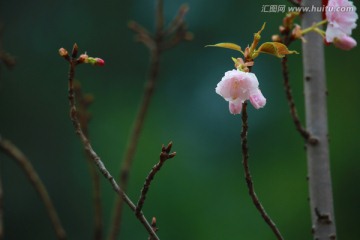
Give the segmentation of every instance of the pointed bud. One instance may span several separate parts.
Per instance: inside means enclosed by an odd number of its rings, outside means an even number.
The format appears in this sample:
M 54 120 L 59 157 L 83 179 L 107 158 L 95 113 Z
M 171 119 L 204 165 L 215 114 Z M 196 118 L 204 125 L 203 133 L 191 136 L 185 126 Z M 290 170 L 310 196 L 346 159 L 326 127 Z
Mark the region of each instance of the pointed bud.
M 78 46 L 76 43 L 73 45 L 72 54 L 72 58 L 76 58 L 78 53 Z

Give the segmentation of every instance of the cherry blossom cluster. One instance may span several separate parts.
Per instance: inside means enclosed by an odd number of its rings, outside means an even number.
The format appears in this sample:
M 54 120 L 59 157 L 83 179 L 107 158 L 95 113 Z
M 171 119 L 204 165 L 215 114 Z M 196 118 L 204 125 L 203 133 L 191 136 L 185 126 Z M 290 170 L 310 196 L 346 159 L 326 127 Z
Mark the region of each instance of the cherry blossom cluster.
M 356 40 L 350 36 L 353 29 L 357 27 L 356 23 L 358 16 L 356 12 L 356 8 L 352 2 L 348 0 L 329 0 L 326 10 L 325 15 L 326 13 L 326 19 L 328 23 L 325 35 L 327 42 L 332 43 L 337 47 L 344 50 L 349 50 L 356 46 L 357 44 Z M 354 11 L 347 11 L 343 12 L 339 11 L 332 11 L 335 9 L 341 9 L 339 8 L 351 9 Z

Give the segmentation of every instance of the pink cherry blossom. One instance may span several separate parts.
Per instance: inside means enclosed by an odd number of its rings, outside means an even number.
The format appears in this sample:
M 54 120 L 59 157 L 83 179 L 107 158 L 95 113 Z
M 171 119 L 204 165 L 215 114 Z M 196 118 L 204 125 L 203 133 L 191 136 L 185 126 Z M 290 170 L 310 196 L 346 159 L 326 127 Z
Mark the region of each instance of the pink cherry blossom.
M 241 112 L 243 102 L 250 99 L 250 101 L 255 108 L 257 109 L 264 106 L 266 104 L 266 100 L 262 94 L 258 87 L 259 83 L 254 73 L 244 72 L 237 70 L 232 70 L 226 72 L 224 77 L 222 79 L 217 85 L 216 89 L 216 93 L 223 97 L 227 101 L 229 102 L 229 109 L 232 114 L 240 114 Z
M 328 21 L 326 32 L 326 42 L 334 42 L 341 39 L 346 39 L 348 43 L 350 41 L 345 37 L 351 35 L 353 29 L 356 28 L 356 20 L 359 18 L 356 12 L 356 8 L 352 2 L 348 0 L 329 0 L 328 4 L 326 8 L 326 18 Z M 357 42 L 353 39 L 355 41 L 355 45 L 353 44 L 351 45 L 355 46 Z M 347 47 L 351 46 L 347 43 Z
M 253 106 L 257 109 L 264 107 L 266 103 L 266 100 L 262 94 L 260 90 L 261 89 L 256 89 L 255 91 L 251 92 L 250 97 L 250 101 Z
M 344 35 L 340 38 L 335 38 L 333 44 L 337 47 L 344 50 L 349 50 L 356 46 L 357 44 L 356 40 L 349 36 L 345 35 Z

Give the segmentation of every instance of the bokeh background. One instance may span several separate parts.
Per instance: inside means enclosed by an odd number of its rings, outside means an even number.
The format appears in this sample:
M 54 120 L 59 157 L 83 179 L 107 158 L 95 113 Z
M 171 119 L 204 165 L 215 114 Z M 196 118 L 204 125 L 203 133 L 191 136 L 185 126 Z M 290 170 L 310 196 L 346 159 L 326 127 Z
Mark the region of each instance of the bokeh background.
M 3 41 L 4 49 L 16 57 L 17 63 L 11 72 L 2 65 L 0 79 L 0 134 L 13 142 L 28 156 L 46 185 L 70 239 L 91 239 L 93 232 L 93 210 L 91 202 L 91 180 L 81 144 L 74 131 L 68 115 L 67 84 L 68 65 L 58 54 L 58 48 L 64 47 L 70 50 L 74 42 L 78 43 L 80 51 L 106 59 L 105 67 L 80 66 L 77 71 L 77 78 L 82 82 L 83 90 L 94 94 L 95 100 L 90 109 L 93 115 L 90 125 L 91 142 L 113 175 L 117 176 L 131 127 L 139 105 L 148 68 L 149 53 L 144 46 L 133 41 L 134 34 L 127 27 L 128 20 L 135 20 L 149 29 L 153 29 L 155 2 L 147 0 L 100 1 L 84 0 L 75 1 L 36 0 L 32 1 L 0 1 L 0 18 L 5 26 Z M 227 103 L 213 91 L 224 73 L 234 67 L 231 58 L 237 54 L 230 50 L 204 48 L 204 45 L 227 41 L 237 43 L 244 47 L 251 42 L 253 35 L 266 20 L 267 26 L 262 35 L 265 42 L 277 31 L 283 17 L 283 13 L 261 13 L 262 4 L 289 4 L 283 0 L 261 1 L 225 1 L 187 0 L 190 10 L 185 21 L 196 38 L 191 42 L 185 42 L 163 54 L 159 79 L 139 144 L 131 174 L 128 195 L 136 201 L 146 175 L 158 159 L 162 143 L 174 142 L 173 150 L 179 154 L 167 163 L 157 176 L 150 190 L 144 209 L 147 217 L 157 216 L 160 239 L 274 239 L 273 235 L 254 207 L 248 195 L 242 169 L 240 141 L 241 119 L 228 113 Z M 311 239 L 311 227 L 306 176 L 306 159 L 303 140 L 297 133 L 291 120 L 282 84 L 280 60 L 267 55 L 258 58 L 253 69 L 259 79 L 261 88 L 268 101 L 264 109 L 256 110 L 249 106 L 249 125 L 250 165 L 257 193 L 266 209 L 287 239 L 298 240 Z M 360 212 L 359 173 L 360 94 L 359 61 L 360 47 L 348 52 L 326 46 L 326 69 L 329 94 L 328 99 L 331 161 L 338 239 L 356 239 L 359 235 L 358 216 Z M 4 185 L 4 219 L 6 239 L 54 239 L 55 235 L 43 205 L 21 170 L 8 156 L 0 154 L 1 177 Z M 304 116 L 301 55 L 290 56 L 291 83 L 300 116 Z M 120 239 L 147 239 L 147 233 L 126 206 Z M 105 233 L 109 228 L 115 194 L 106 180 L 101 180 Z M 170 22 L 183 0 L 164 1 L 165 19 Z M 360 30 L 356 29 L 353 36 L 360 41 Z M 291 47 L 301 52 L 301 46 L 298 42 Z

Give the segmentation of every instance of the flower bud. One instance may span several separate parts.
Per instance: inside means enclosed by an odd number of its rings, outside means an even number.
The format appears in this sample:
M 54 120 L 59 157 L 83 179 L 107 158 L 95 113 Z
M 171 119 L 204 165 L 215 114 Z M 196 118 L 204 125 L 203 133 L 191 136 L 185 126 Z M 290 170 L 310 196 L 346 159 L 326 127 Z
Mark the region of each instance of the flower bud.
M 86 54 L 81 54 L 79 58 L 78 57 L 78 62 L 81 63 L 88 63 L 88 59 L 90 57 L 85 53 Z
M 104 66 L 105 65 L 105 61 L 103 59 L 99 58 L 95 58 L 96 62 L 95 65 L 100 66 Z
M 61 57 L 65 57 L 68 56 L 68 51 L 66 49 L 62 48 L 59 49 L 59 54 Z
M 266 103 L 266 99 L 261 92 L 260 89 L 257 89 L 251 93 L 250 96 L 250 101 L 254 108 L 258 109 L 264 107 Z
M 300 25 L 296 24 L 293 30 L 292 31 L 292 35 L 294 39 L 298 39 L 302 37 L 302 31 Z
M 90 63 L 90 64 L 99 66 L 103 66 L 105 65 L 105 61 L 103 59 L 99 58 L 88 57 L 86 60 L 86 63 Z
M 343 50 L 349 50 L 353 48 L 357 45 L 357 43 L 355 39 L 349 36 L 345 35 L 339 38 L 335 38 L 333 42 L 335 46 Z
M 278 42 L 282 42 L 281 37 L 278 35 L 272 35 L 271 39 L 273 40 L 271 41 Z

